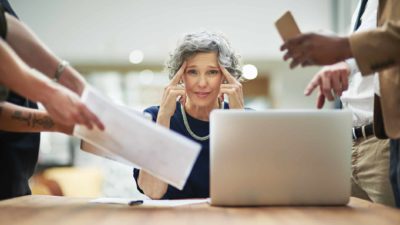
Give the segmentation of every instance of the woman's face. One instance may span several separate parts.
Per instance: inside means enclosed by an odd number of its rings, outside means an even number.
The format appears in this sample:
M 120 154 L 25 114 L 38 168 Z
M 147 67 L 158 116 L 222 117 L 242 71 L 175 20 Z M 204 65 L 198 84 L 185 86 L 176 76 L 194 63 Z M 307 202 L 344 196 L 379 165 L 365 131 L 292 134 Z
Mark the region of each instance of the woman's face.
M 197 106 L 202 107 L 210 106 L 214 105 L 217 99 L 220 90 L 220 86 L 222 82 L 222 74 L 219 67 L 218 58 L 216 52 L 211 52 L 207 53 L 198 53 L 193 56 L 185 61 L 187 62 L 185 72 L 183 79 L 185 86 L 186 93 L 192 103 Z

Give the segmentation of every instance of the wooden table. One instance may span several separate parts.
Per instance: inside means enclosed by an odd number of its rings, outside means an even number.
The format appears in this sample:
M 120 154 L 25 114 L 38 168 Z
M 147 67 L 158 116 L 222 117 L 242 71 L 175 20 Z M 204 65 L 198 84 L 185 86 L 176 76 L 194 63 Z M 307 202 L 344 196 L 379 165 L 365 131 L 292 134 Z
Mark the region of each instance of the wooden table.
M 325 224 L 338 225 L 342 224 L 361 225 L 384 225 L 389 224 L 400 225 L 400 210 L 370 203 L 360 199 L 352 198 L 348 206 L 344 207 L 242 207 L 238 208 L 228 207 L 213 207 L 206 204 L 195 205 L 172 208 L 149 208 L 137 206 L 108 205 L 93 204 L 86 202 L 90 199 L 47 196 L 26 196 L 3 201 L 0 201 L 0 225 L 26 224 L 43 225 L 49 224 L 53 225 L 66 224 L 76 225 L 85 224 L 93 224 L 97 225 L 108 224 L 112 225 L 125 224 L 161 224 L 165 225 L 176 224 L 204 225 L 213 224 L 223 225 L 240 224 L 260 224 L 264 225 L 275 224 L 285 225 L 290 224 L 302 225 Z

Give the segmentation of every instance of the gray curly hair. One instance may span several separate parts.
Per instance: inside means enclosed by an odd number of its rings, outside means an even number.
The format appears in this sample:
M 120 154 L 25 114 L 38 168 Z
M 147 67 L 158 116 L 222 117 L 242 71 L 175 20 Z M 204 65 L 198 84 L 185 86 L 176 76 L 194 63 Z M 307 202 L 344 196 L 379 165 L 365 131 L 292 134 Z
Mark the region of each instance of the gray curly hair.
M 239 80 L 241 78 L 242 72 L 240 66 L 240 56 L 235 53 L 231 47 L 229 42 L 223 35 L 219 33 L 215 33 L 207 31 L 203 31 L 199 32 L 191 33 L 185 35 L 182 41 L 179 42 L 177 47 L 173 53 L 171 54 L 166 63 L 166 69 L 169 75 L 169 78 L 172 79 L 183 63 L 184 61 L 198 53 L 203 52 L 218 52 L 218 59 L 219 63 L 223 66 L 230 72 L 232 76 Z

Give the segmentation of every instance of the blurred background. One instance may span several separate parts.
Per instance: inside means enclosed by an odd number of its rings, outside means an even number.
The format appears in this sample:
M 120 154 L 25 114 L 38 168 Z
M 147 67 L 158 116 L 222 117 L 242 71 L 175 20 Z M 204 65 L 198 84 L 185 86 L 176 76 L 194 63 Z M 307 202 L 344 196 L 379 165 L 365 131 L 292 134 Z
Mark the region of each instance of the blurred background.
M 248 80 L 244 84 L 245 106 L 260 110 L 274 108 L 314 108 L 316 96 L 304 97 L 303 91 L 307 83 L 319 68 L 315 67 L 290 70 L 288 64 L 282 60 L 283 54 L 278 50 L 282 42 L 274 26 L 274 21 L 288 10 L 292 12 L 302 32 L 314 31 L 342 35 L 347 34 L 352 13 L 356 7 L 358 0 L 282 0 L 278 1 L 266 0 L 204 0 L 200 1 L 180 0 L 117 0 L 113 1 L 105 0 L 9 0 L 12 6 L 22 20 L 59 56 L 68 61 L 85 76 L 89 83 L 116 102 L 127 105 L 140 111 L 149 106 L 159 104 L 164 86 L 168 83 L 167 75 L 163 70 L 166 59 L 184 33 L 207 29 L 223 33 L 227 36 L 237 53 L 241 55 L 244 68 L 244 75 Z M 31 180 L 32 191 L 37 194 L 46 194 L 93 197 L 101 196 L 114 197 L 135 197 L 139 195 L 132 174 L 132 168 L 80 151 L 79 140 L 60 134 L 42 133 L 40 157 L 36 175 Z M 325 108 L 333 108 L 331 103 Z

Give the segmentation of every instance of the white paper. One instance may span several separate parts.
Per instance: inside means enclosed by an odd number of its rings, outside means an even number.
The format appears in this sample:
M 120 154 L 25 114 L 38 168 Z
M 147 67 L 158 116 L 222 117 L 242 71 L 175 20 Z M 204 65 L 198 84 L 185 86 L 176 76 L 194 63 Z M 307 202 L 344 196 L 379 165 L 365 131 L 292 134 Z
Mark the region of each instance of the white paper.
M 189 205 L 200 204 L 204 203 L 208 203 L 210 201 L 207 199 L 184 199 L 182 200 L 144 200 L 142 206 L 155 207 L 173 207 Z
M 135 206 L 140 207 L 144 206 L 147 207 L 173 207 L 189 205 L 200 204 L 205 203 L 209 203 L 209 199 L 208 198 L 204 199 L 193 199 L 171 200 L 159 200 L 141 199 L 137 199 L 115 198 L 98 198 L 89 201 L 90 203 L 105 204 L 118 204 L 129 205 L 133 201 L 141 200 L 144 202 L 143 203 L 139 205 L 135 205 Z
M 106 197 L 108 198 L 100 198 L 94 199 L 89 201 L 89 203 L 107 204 L 116 204 L 131 205 L 129 204 L 133 201 L 137 201 L 137 200 L 122 198 L 112 198 Z
M 74 131 L 74 135 L 84 140 L 100 150 L 92 153 L 102 156 L 108 155 L 108 157 L 124 162 L 130 162 L 140 167 L 147 172 L 179 189 L 182 189 L 189 175 L 201 148 L 201 145 L 183 136 L 144 118 L 136 113 L 131 113 L 112 102 L 104 97 L 92 88 L 87 87 L 82 95 L 82 100 L 89 109 L 96 113 L 96 114 L 106 127 L 105 131 L 101 131 L 97 129 L 90 130 L 83 126 L 79 125 L 75 126 Z

